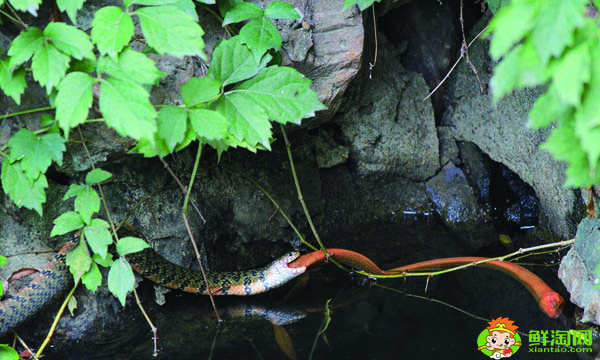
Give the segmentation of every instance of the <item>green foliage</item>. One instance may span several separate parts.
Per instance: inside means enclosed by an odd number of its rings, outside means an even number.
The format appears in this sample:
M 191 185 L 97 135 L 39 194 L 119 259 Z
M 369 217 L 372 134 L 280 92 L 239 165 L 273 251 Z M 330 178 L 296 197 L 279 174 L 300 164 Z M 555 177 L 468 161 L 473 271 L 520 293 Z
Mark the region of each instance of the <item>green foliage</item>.
M 310 87 L 311 82 L 295 69 L 270 64 L 282 44 L 281 36 L 271 19 L 297 19 L 301 17 L 292 4 L 274 0 L 263 10 L 259 6 L 239 0 L 223 0 L 218 4 L 229 32 L 239 30 L 239 34 L 219 42 L 214 49 L 206 77 L 192 78 L 181 87 L 182 105 L 153 104 L 150 99 L 150 91 L 165 76 L 146 52 L 178 56 L 198 56 L 205 60 L 203 34 L 193 0 L 123 0 L 123 7 L 111 6 L 102 7 L 95 12 L 89 34 L 72 25 L 52 21 L 44 29 L 30 26 L 15 37 L 8 49 L 6 58 L 0 59 L 0 89 L 18 104 L 26 88 L 26 73 L 30 72 L 34 81 L 45 88 L 49 103 L 55 108 L 55 119 L 44 113 L 34 131 L 23 128 L 15 132 L 0 152 L 3 157 L 1 179 L 3 190 L 17 206 L 35 210 L 41 215 L 48 185 L 45 173 L 53 163 L 61 167 L 70 131 L 89 122 L 88 117 L 95 99 L 104 123 L 119 134 L 138 141 L 133 151 L 148 156 L 165 156 L 196 142 L 214 147 L 219 154 L 231 147 L 242 147 L 252 151 L 269 148 L 272 141 L 271 121 L 300 124 L 301 120 L 325 108 Z M 74 208 L 56 217 L 50 236 L 57 236 L 80 230 L 80 240 L 75 249 L 67 254 L 66 261 L 75 279 L 94 292 L 103 282 L 99 266 L 109 268 L 108 288 L 124 305 L 127 294 L 133 290 L 133 272 L 124 255 L 144 249 L 148 244 L 140 238 L 121 238 L 116 245 L 118 256 L 114 260 L 108 249 L 113 242 L 110 224 L 96 217 L 100 209 L 101 199 L 94 186 L 110 179 L 112 174 L 95 168 L 87 174 L 84 184 L 71 184 L 63 199 L 73 198 Z M 77 24 L 77 15 L 85 0 L 57 0 L 58 9 L 66 12 L 73 24 Z M 40 0 L 8 0 L 14 8 L 36 15 Z M 135 31 L 134 20 L 138 22 L 146 49 L 141 53 L 130 46 Z M 206 0 L 200 2 L 211 4 L 215 1 Z
M 5 344 L 0 344 L 0 360 L 19 360 L 19 355 L 16 350 L 15 350 L 11 347 Z
M 528 126 L 537 129 L 555 124 L 551 134 L 542 147 L 557 159 L 568 163 L 566 185 L 575 187 L 596 184 L 600 179 L 600 101 L 600 51 L 597 45 L 599 33 L 594 19 L 586 16 L 587 0 L 564 1 L 556 0 L 531 1 L 514 0 L 497 11 L 489 26 L 489 31 L 492 35 L 490 53 L 495 60 L 501 59 L 495 70 L 491 83 L 495 101 L 516 89 L 528 86 L 546 85 L 546 92 L 538 98 L 530 112 Z
M 133 271 L 123 256 L 133 252 L 139 251 L 150 246 L 144 240 L 133 237 L 126 237 L 119 240 L 116 247 L 117 252 L 120 256 L 117 260 L 113 260 L 108 248 L 113 242 L 109 223 L 101 219 L 91 218 L 100 210 L 100 198 L 92 185 L 108 180 L 113 174 L 100 169 L 94 169 L 86 175 L 85 184 L 72 184 L 64 195 L 64 199 L 74 198 L 74 211 L 68 211 L 62 214 L 54 220 L 54 226 L 51 232 L 51 236 L 61 235 L 81 229 L 81 238 L 76 248 L 67 254 L 66 262 L 76 281 L 80 279 L 89 290 L 94 291 L 102 284 L 102 275 L 98 266 L 109 267 L 108 284 L 109 290 L 124 304 L 128 292 L 133 291 Z

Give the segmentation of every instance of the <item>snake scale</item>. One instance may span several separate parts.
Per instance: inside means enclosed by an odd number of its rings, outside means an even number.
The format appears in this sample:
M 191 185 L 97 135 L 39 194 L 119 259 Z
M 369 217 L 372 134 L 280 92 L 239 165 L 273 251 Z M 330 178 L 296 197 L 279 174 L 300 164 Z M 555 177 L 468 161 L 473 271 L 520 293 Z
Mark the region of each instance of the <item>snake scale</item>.
M 300 256 L 297 252 L 288 253 L 264 267 L 252 270 L 223 272 L 206 272 L 210 286 L 206 285 L 200 272 L 185 268 L 169 262 L 153 250 L 149 248 L 126 256 L 133 269 L 145 277 L 161 285 L 182 291 L 200 294 L 208 294 L 209 289 L 213 295 L 252 295 L 261 293 L 280 286 L 304 272 L 307 267 L 290 268 L 286 265 Z M 37 276 L 14 296 L 0 303 L 0 338 L 39 312 L 42 308 L 64 292 L 72 283 L 72 277 L 65 262 L 67 252 L 77 245 L 77 241 L 72 240 L 67 242 L 55 256 Z

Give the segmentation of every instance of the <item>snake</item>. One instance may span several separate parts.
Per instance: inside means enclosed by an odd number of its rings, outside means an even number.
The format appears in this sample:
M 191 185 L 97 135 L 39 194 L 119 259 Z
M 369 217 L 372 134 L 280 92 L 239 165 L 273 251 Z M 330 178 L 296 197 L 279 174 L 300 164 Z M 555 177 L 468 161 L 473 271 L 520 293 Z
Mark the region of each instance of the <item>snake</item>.
M 219 272 L 206 272 L 209 286 L 204 282 L 203 273 L 180 266 L 168 261 L 151 248 L 147 248 L 141 251 L 124 256 L 133 269 L 141 275 L 163 286 L 174 289 L 197 294 L 228 295 L 234 295 L 245 296 L 259 294 L 281 286 L 297 276 L 305 272 L 306 267 L 291 268 L 287 265 L 301 255 L 297 252 L 287 253 L 264 267 L 251 270 Z M 21 289 L 12 297 L 0 302 L 0 338 L 38 313 L 41 309 L 63 293 L 73 282 L 72 277 L 65 262 L 66 254 L 77 246 L 78 240 L 72 239 L 66 243 L 40 273 L 35 276 L 33 280 Z
M 447 268 L 470 264 L 476 264 L 477 266 L 501 271 L 516 279 L 531 293 L 542 311 L 551 318 L 557 318 L 562 312 L 565 305 L 565 301 L 562 296 L 553 290 L 540 278 L 530 271 L 514 263 L 496 260 L 484 257 L 457 257 L 443 258 L 424 261 L 387 270 L 382 270 L 371 260 L 362 254 L 349 250 L 332 248 L 327 250 L 327 255 L 321 250 L 308 253 L 293 262 L 288 266 L 302 268 L 311 267 L 326 262 L 330 257 L 343 264 L 354 267 L 374 275 L 396 275 L 412 271 L 427 270 L 441 268 Z
M 472 263 L 506 273 L 515 278 L 529 290 L 539 304 L 540 309 L 550 317 L 555 318 L 561 314 L 565 302 L 561 295 L 554 291 L 540 278 L 528 270 L 516 264 L 482 257 L 460 257 L 436 259 L 403 266 L 383 271 L 372 260 L 361 254 L 347 249 L 327 249 L 328 256 L 321 249 L 301 256 L 298 252 L 288 253 L 264 267 L 252 270 L 206 273 L 208 286 L 200 272 L 179 266 L 168 261 L 149 247 L 139 252 L 126 255 L 127 260 L 135 271 L 155 282 L 166 287 L 196 294 L 233 295 L 245 296 L 259 294 L 281 286 L 296 277 L 304 273 L 306 269 L 326 262 L 330 257 L 344 264 L 374 275 L 390 275 L 425 269 L 452 267 Z M 66 290 L 73 281 L 65 262 L 66 253 L 76 246 L 76 241 L 68 241 L 40 273 L 14 296 L 0 303 L 0 338 L 37 313 L 47 304 Z

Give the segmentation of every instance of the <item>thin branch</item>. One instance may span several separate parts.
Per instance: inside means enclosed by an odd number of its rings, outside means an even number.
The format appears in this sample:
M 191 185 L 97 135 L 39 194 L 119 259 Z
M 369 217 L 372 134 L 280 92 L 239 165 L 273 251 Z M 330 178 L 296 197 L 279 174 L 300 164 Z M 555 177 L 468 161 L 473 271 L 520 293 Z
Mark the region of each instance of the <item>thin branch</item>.
M 208 280 L 202 261 L 202 259 L 191 230 L 186 214 L 182 212 L 182 214 L 186 228 L 195 252 L 197 261 L 198 261 L 203 278 L 206 285 L 207 290 L 207 294 L 208 294 L 214 311 L 218 322 L 222 322 L 223 321 L 219 314 Z
M 34 360 L 39 360 L 37 356 L 35 355 L 33 351 L 18 334 L 15 331 L 15 336 L 16 338 L 23 347 L 29 352 L 30 356 L 34 358 Z M 12 347 L 14 348 L 14 341 Z
M 355 273 L 374 278 L 394 278 L 414 276 L 426 276 L 431 277 L 467 268 L 477 266 L 477 265 L 493 261 L 503 261 L 516 256 L 526 253 L 548 248 L 568 246 L 574 244 L 574 239 L 570 239 L 553 243 L 545 244 L 523 249 L 523 248 L 509 254 L 501 256 L 478 261 L 442 270 L 429 272 L 404 272 L 396 274 L 384 275 L 378 275 L 372 274 L 362 271 L 354 271 Z
M 376 24 L 375 7 L 374 5 L 371 6 L 372 10 L 373 19 L 374 33 L 375 44 L 374 55 L 374 62 L 372 63 L 369 62 L 369 77 L 370 81 L 372 79 L 371 72 L 372 70 L 376 65 L 377 60 L 378 56 L 378 43 L 377 28 Z
M 163 165 L 176 182 L 184 195 L 187 193 L 187 188 L 174 173 L 166 161 L 161 157 L 158 159 L 160 159 L 163 164 Z M 206 219 L 205 219 L 193 200 L 190 200 L 191 205 L 192 205 L 199 216 L 203 222 L 204 223 L 206 223 Z
M 134 288 L 133 292 L 136 300 L 136 302 L 143 315 L 150 327 L 153 334 L 153 338 L 152 336 L 154 346 L 153 353 L 153 357 L 157 357 L 159 352 L 158 353 L 158 348 L 157 344 L 158 340 L 158 336 L 157 333 L 158 329 L 153 323 L 148 315 L 142 305 L 136 289 Z
M 479 84 L 480 89 L 480 93 L 483 93 L 483 87 L 477 71 L 475 67 L 471 62 L 469 57 L 468 48 L 466 41 L 464 29 L 463 10 L 463 0 L 461 0 L 460 5 L 460 20 L 462 36 L 461 55 L 465 54 L 464 55 L 466 63 L 468 64 L 475 75 Z
M 464 56 L 462 51 L 461 49 L 461 53 L 459 57 L 451 68 L 446 75 L 440 82 L 423 100 L 424 101 L 425 101 L 431 97 L 443 83 L 447 80 L 455 68 L 463 57 Z M 488 27 L 487 26 L 479 32 L 471 41 L 467 46 L 467 49 L 471 47 L 472 44 L 480 37 L 482 33 L 486 31 Z

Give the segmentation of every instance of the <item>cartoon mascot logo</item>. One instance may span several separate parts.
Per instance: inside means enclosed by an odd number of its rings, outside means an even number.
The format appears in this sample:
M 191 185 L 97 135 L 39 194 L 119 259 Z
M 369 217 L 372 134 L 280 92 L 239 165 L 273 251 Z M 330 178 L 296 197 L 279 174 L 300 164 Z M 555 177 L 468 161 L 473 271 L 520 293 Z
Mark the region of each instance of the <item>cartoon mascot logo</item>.
M 521 345 L 521 338 L 517 332 L 518 326 L 515 326 L 513 321 L 506 318 L 499 317 L 487 323 L 490 325 L 480 333 L 477 340 L 478 348 L 483 354 L 493 359 L 498 359 L 510 357 L 517 352 Z

